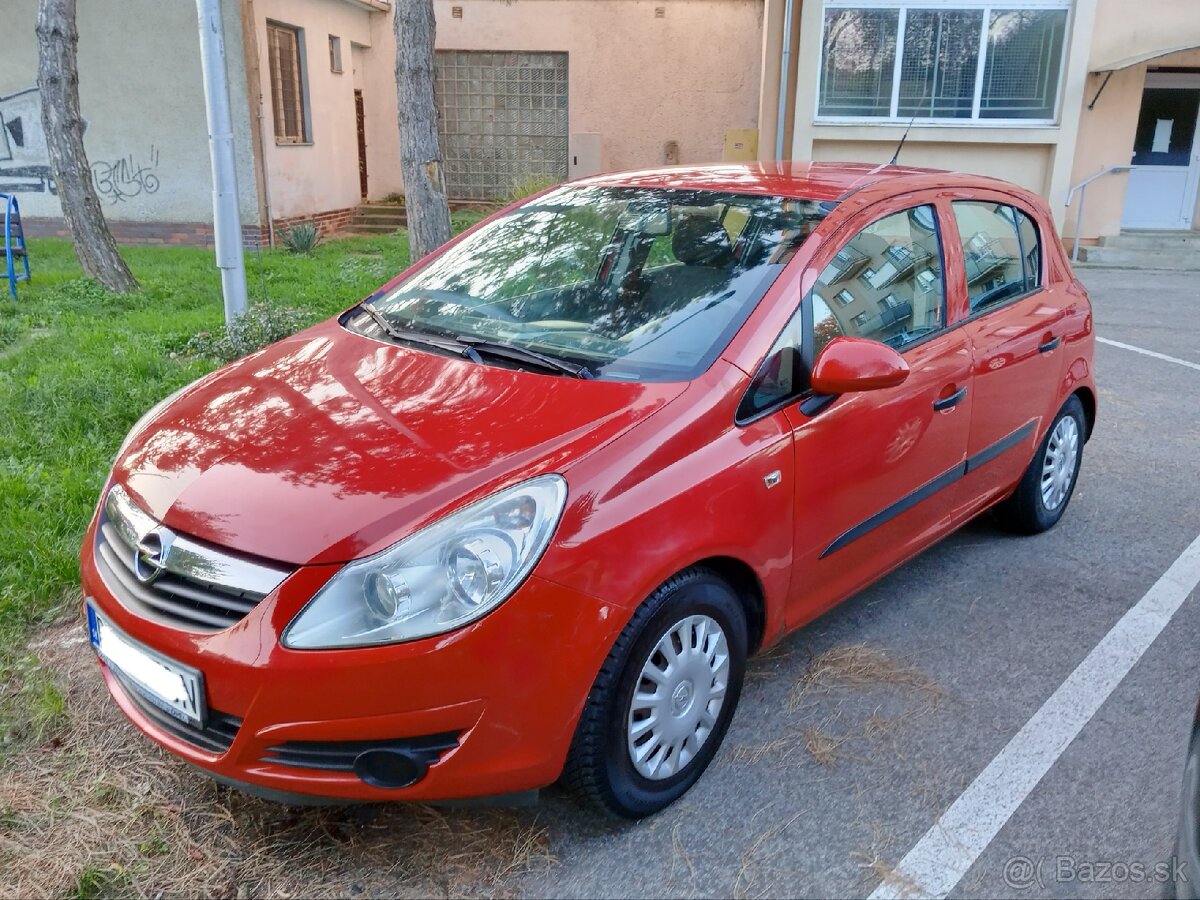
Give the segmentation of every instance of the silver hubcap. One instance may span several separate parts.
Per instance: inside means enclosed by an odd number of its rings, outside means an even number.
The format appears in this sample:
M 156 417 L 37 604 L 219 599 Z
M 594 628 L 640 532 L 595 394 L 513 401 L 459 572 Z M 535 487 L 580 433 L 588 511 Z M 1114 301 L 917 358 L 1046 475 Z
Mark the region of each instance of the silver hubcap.
M 1056 425 L 1050 437 L 1043 462 L 1041 481 L 1041 492 L 1044 506 L 1049 511 L 1054 511 L 1063 503 L 1070 489 L 1075 473 L 1079 450 L 1079 430 L 1076 420 L 1071 416 L 1064 416 Z
M 627 742 L 631 760 L 639 775 L 654 780 L 665 779 L 681 771 L 699 752 L 715 727 L 725 696 L 729 670 L 729 654 L 726 636 L 718 623 L 708 615 L 693 615 L 675 624 L 660 638 L 642 668 L 628 713 Z

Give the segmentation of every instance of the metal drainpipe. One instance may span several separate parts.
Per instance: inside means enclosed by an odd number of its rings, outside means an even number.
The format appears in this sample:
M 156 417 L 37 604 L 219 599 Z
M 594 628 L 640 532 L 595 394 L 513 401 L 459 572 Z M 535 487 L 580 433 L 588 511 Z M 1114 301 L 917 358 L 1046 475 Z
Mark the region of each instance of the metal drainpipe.
M 793 11 L 793 0 L 786 0 L 783 29 L 783 43 L 779 91 L 779 101 L 777 121 L 776 148 L 776 160 L 782 160 L 784 152 L 785 129 L 789 71 L 790 67 L 792 25 Z
M 228 323 L 247 310 L 247 291 L 240 219 L 231 114 L 228 91 L 221 0 L 197 0 L 199 32 L 213 183 L 214 236 L 217 265 L 221 272 L 225 318 Z
M 270 185 L 269 170 L 266 158 L 266 137 L 262 95 L 260 90 L 257 111 L 258 126 L 261 138 L 260 143 L 263 148 L 260 161 L 260 168 L 262 176 L 264 197 L 263 199 L 268 231 L 269 247 L 273 249 L 276 247 L 276 238 L 273 220 Z

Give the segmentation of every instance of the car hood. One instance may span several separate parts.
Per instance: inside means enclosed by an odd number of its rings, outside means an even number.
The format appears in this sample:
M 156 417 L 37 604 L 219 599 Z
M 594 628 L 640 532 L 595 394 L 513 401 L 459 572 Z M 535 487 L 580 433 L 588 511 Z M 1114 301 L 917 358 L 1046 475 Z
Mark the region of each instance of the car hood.
M 562 470 L 650 415 L 682 392 L 684 384 L 633 384 L 528 373 L 395 346 L 353 334 L 331 321 L 280 342 L 197 383 L 138 430 L 114 468 L 114 476 L 152 516 L 177 531 L 249 554 L 299 565 L 345 561 L 375 552 L 443 514 L 502 487 L 542 472 Z

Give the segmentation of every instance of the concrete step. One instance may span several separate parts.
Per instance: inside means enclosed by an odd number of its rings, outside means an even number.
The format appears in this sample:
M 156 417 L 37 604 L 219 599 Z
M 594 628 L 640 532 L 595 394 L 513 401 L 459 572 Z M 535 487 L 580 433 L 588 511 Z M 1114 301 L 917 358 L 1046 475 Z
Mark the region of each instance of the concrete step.
M 395 227 L 404 227 L 407 223 L 406 218 L 402 216 L 398 217 L 394 216 L 364 216 L 356 213 L 351 220 L 355 224 L 377 224 L 392 225 Z
M 347 230 L 349 233 L 366 234 L 377 234 L 390 235 L 402 229 L 404 225 L 396 226 L 389 224 L 381 224 L 375 223 L 363 224 L 352 222 Z
M 1081 248 L 1080 261 L 1091 266 L 1140 269 L 1159 269 L 1181 271 L 1200 271 L 1200 248 L 1194 251 L 1182 248 L 1164 249 L 1140 249 L 1109 245 Z
M 1200 252 L 1200 232 L 1180 231 L 1123 231 L 1118 235 L 1101 238 L 1101 246 L 1137 250 L 1164 251 L 1192 251 Z
M 406 214 L 406 207 L 400 205 L 386 204 L 365 204 L 357 207 L 356 212 L 363 215 L 398 215 L 402 216 Z

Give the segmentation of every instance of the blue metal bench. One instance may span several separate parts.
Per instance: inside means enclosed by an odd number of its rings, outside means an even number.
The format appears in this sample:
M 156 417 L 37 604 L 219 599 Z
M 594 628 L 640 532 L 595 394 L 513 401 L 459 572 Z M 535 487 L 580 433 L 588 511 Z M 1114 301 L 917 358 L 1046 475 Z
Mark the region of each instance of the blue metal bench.
M 0 193 L 0 204 L 3 204 L 4 212 L 2 237 L 6 276 L 8 280 L 13 300 L 17 298 L 16 285 L 20 282 L 27 282 L 31 280 L 30 266 L 17 199 L 13 195 Z M 23 268 L 23 274 L 18 270 Z

